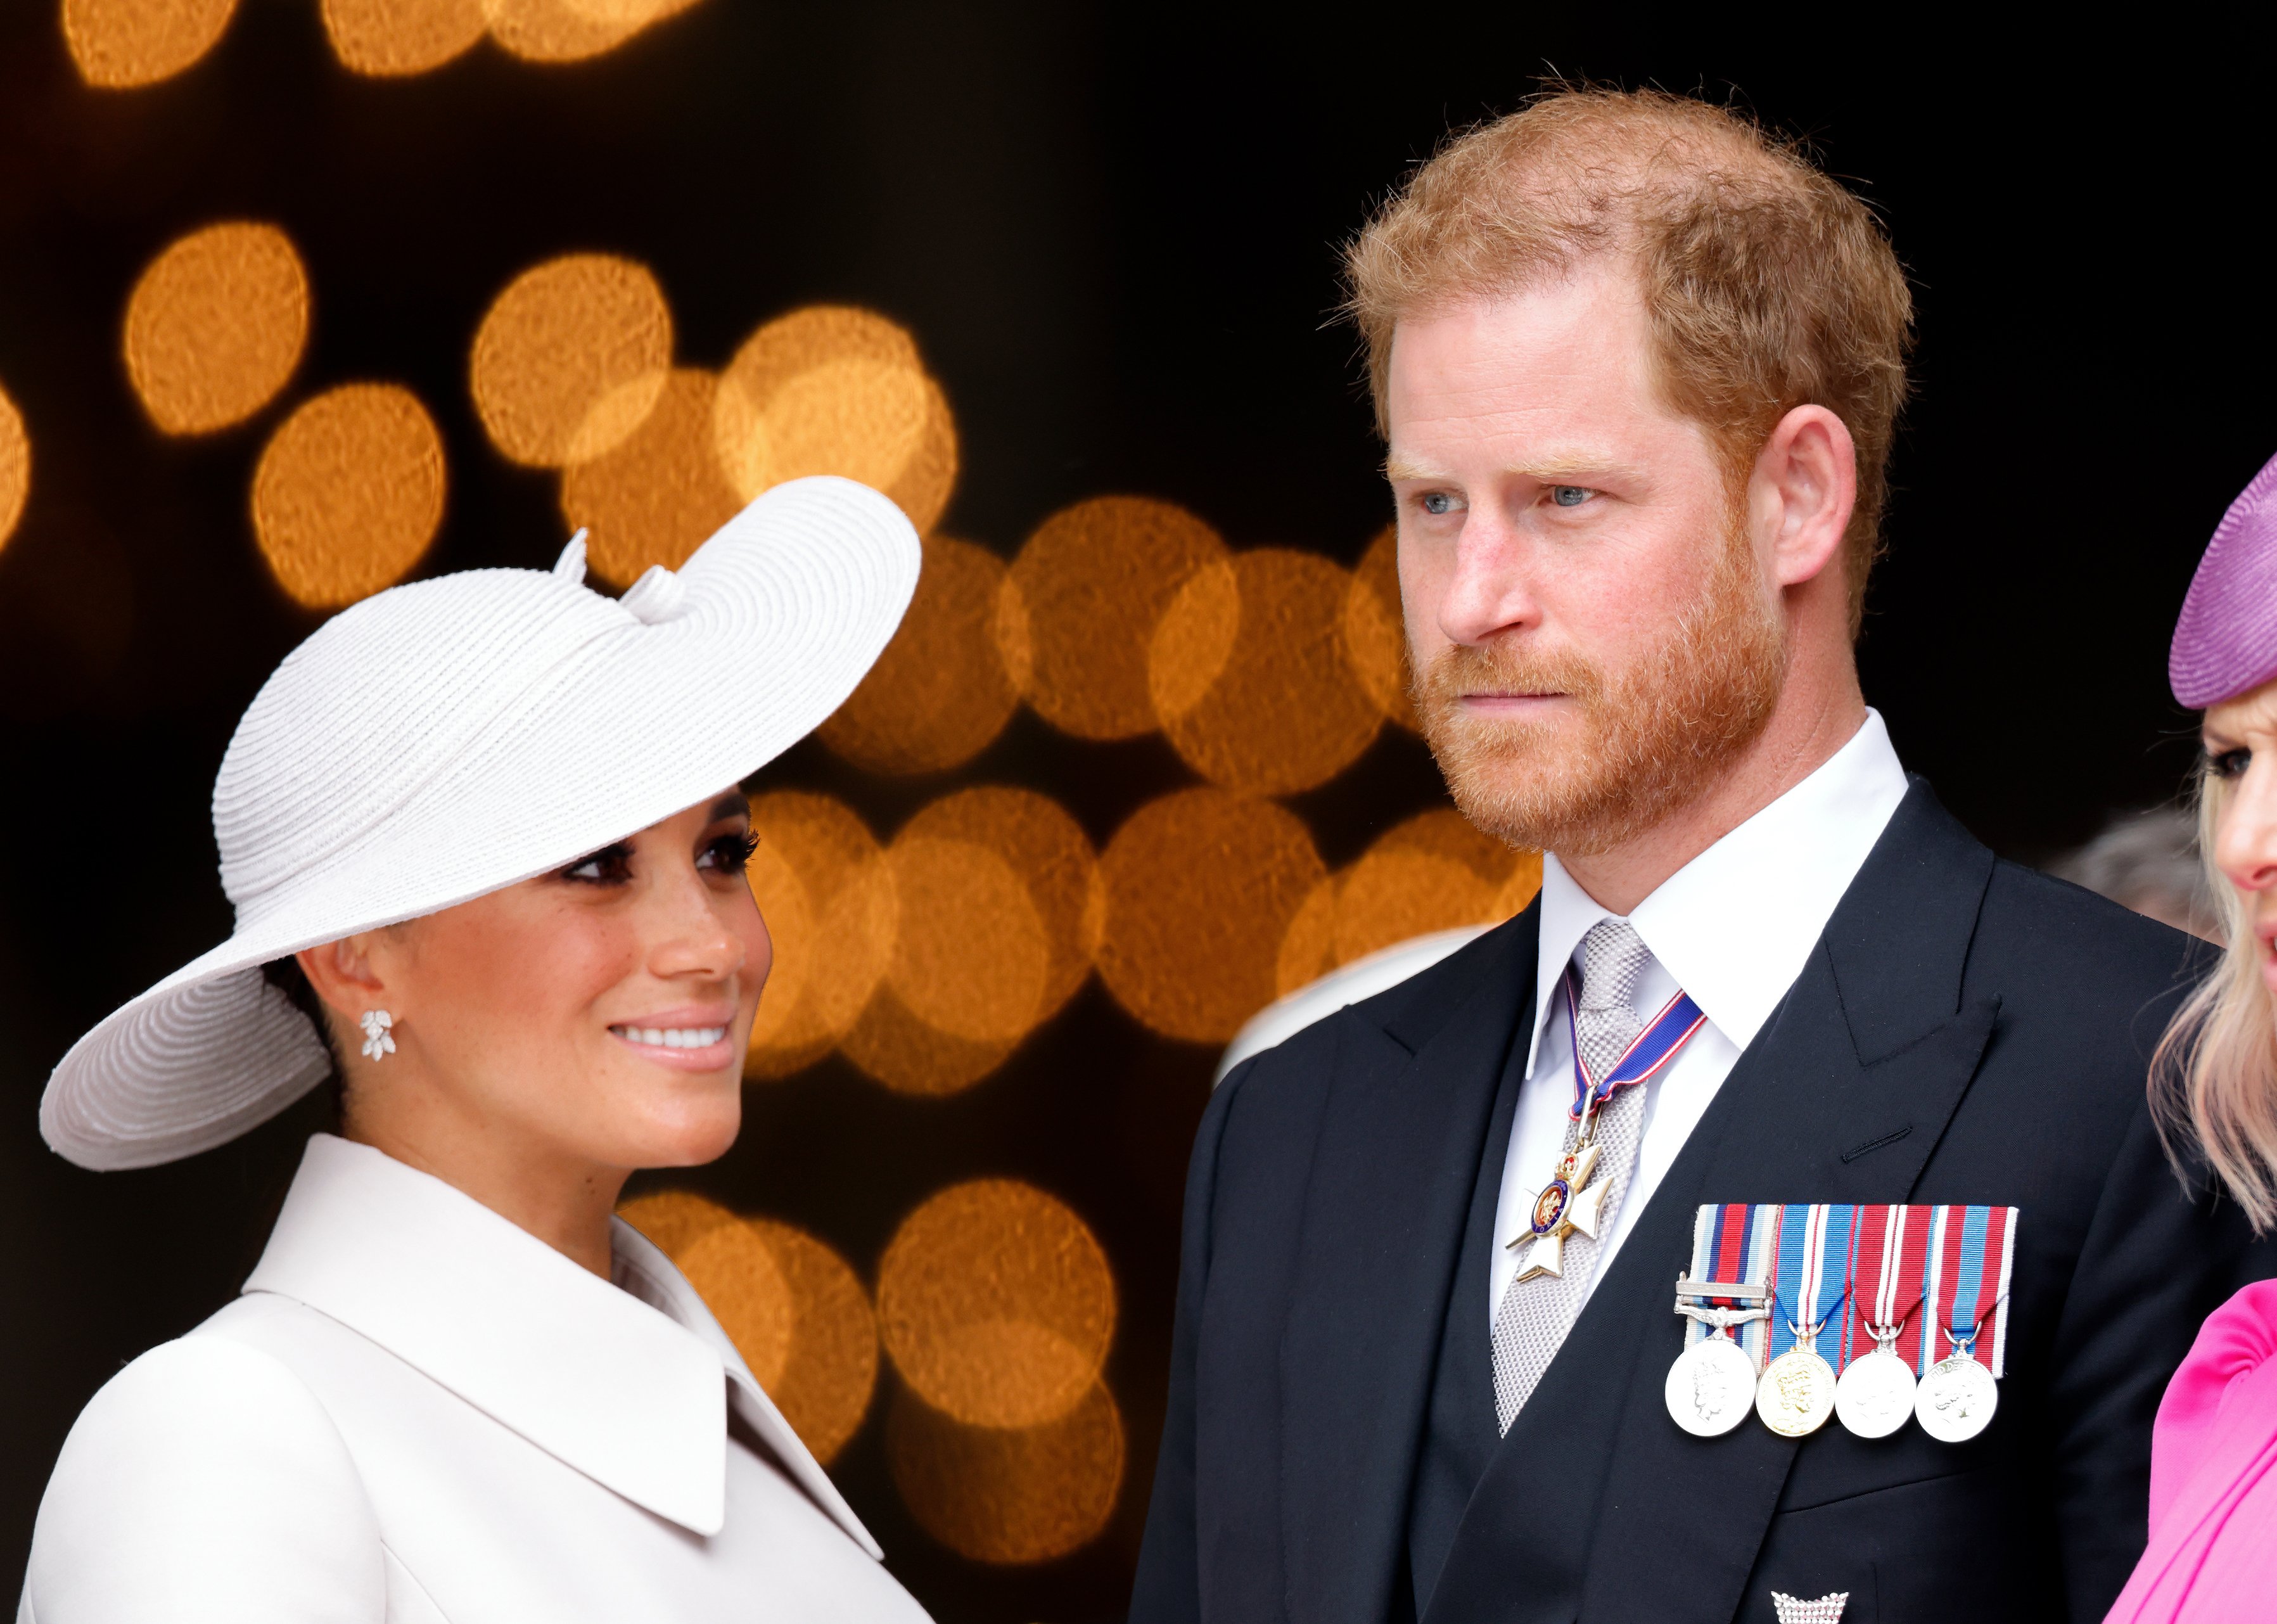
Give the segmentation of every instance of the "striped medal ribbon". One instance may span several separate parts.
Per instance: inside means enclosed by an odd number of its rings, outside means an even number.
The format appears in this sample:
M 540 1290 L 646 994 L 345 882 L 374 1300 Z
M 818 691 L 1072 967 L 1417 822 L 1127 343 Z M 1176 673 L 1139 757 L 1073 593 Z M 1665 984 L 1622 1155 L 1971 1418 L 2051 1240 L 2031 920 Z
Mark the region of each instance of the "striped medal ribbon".
M 1687 1346 L 1671 1368 L 1664 1383 L 1664 1403 L 1676 1424 L 1697 1437 L 1717 1437 L 1740 1425 L 1752 1406 L 1769 1310 L 1776 1208 L 1734 1203 L 1700 1207 L 1696 1215 L 1691 1269 L 1677 1282 L 1676 1312 L 1688 1318 Z
M 1771 1360 L 1757 1384 L 1755 1407 L 1766 1426 L 1782 1437 L 1799 1437 L 1818 1430 L 1833 1414 L 1837 1370 L 1818 1351 L 1819 1336 L 1836 1319 L 1850 1290 L 1851 1238 L 1858 1208 L 1851 1205 L 1794 1204 L 1773 1208 L 1778 1227 L 1777 1260 L 1768 1342 Z
M 1865 1439 L 1885 1437 L 1900 1430 L 1914 1414 L 1916 1379 L 1930 1316 L 1915 1313 L 1923 1300 L 1935 1208 L 1887 1205 L 1859 1207 L 1852 1235 L 1853 1312 L 1846 1316 L 1834 1408 L 1844 1429 Z
M 1928 1368 L 1915 1395 L 1915 1415 L 1925 1432 L 1942 1442 L 1961 1443 L 1978 1436 L 1991 1422 L 1998 1407 L 1998 1378 L 2004 1366 L 2007 1302 L 2013 1271 L 2015 1208 L 1984 1206 L 1952 1206 L 1935 1208 L 1935 1223 L 1928 1248 L 1929 1277 L 1924 1289 L 1930 1321 L 1951 1351 Z

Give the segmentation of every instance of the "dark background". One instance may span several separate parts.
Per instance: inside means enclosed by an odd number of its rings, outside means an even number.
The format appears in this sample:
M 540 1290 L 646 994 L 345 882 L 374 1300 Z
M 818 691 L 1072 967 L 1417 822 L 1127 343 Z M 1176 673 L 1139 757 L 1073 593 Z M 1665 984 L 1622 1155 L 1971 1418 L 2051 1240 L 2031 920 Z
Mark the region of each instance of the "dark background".
M 718 367 L 759 320 L 812 301 L 869 304 L 911 329 L 957 414 L 963 470 L 943 529 L 1010 554 L 1041 517 L 1081 497 L 1131 491 L 1185 504 L 1239 546 L 1295 544 L 1351 561 L 1386 516 L 1351 334 L 1332 324 L 1338 240 L 1449 128 L 1512 106 L 1545 70 L 1732 96 L 1817 148 L 1886 217 L 1919 297 L 1917 393 L 1895 453 L 1896 495 L 1861 659 L 1902 757 L 1992 847 L 2030 861 L 2090 835 L 2108 812 L 2173 797 L 2192 761 L 2191 721 L 2165 691 L 2166 638 L 2198 552 L 2226 503 L 2277 446 L 2266 264 L 2251 247 L 2277 149 L 2258 85 L 2272 37 L 2162 15 L 2151 34 L 2000 48 L 1980 30 L 1797 50 L 1582 20 L 1472 23 L 1441 10 L 1272 25 L 1207 11 L 704 3 L 593 63 L 539 69 L 485 47 L 420 79 L 359 81 L 334 64 L 310 0 L 248 0 L 214 53 L 174 81 L 120 94 L 80 86 L 45 0 L 0 4 L 0 380 L 25 414 L 35 455 L 32 502 L 0 572 L 0 1589 L 16 1582 L 43 1477 L 78 1407 L 122 1362 L 225 1301 L 252 1262 L 316 1106 L 181 1167 L 95 1177 L 44 1150 L 33 1116 L 48 1069 L 95 1019 L 227 933 L 206 803 L 229 730 L 264 675 L 316 622 L 270 584 L 244 517 L 252 458 L 283 406 L 217 438 L 170 442 L 147 426 L 116 357 L 126 290 L 161 245 L 215 218 L 274 219 L 296 238 L 315 281 L 316 325 L 291 396 L 361 377 L 408 383 L 442 423 L 453 481 L 443 534 L 421 570 L 550 563 L 563 538 L 552 477 L 508 466 L 488 446 L 464 389 L 467 347 L 486 301 L 515 272 L 553 253 L 607 248 L 650 264 L 671 297 L 684 362 Z M 1123 1606 L 1158 1425 L 1183 1159 L 1213 1056 L 1133 1033 L 1094 981 L 997 1077 L 946 1102 L 891 1097 L 836 1061 L 751 1094 L 751 1124 L 733 1155 L 689 1183 L 813 1227 L 867 1275 L 901 1214 L 952 1179 L 1003 1172 L 1055 1190 L 1098 1231 L 1117 1271 L 1123 1318 L 1108 1375 L 1131 1429 L 1131 1464 L 1116 1523 L 1092 1548 L 1043 1568 L 990 1570 L 956 1559 L 913 1525 L 888 1484 L 873 1414 L 833 1470 L 918 1596 L 945 1619 L 1104 1619 Z M 1078 745 L 1024 713 L 963 778 L 1047 787 L 1103 842 L 1137 799 L 1189 780 L 1161 742 Z M 1437 793 L 1420 745 L 1388 735 L 1346 779 L 1298 800 L 1332 865 Z M 763 780 L 830 787 L 887 831 L 941 787 L 860 778 L 809 743 Z

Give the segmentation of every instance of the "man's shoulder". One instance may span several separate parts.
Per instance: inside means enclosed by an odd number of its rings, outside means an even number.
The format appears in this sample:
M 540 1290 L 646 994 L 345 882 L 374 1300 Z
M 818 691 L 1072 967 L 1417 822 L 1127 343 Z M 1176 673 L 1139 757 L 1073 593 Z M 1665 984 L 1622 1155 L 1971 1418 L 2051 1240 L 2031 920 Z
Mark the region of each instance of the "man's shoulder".
M 2139 1003 L 2184 992 L 2210 969 L 2219 952 L 2210 944 L 2061 879 L 2003 859 L 1996 863 L 1985 893 L 1971 956 L 1971 977 L 2001 993 L 2005 1001 L 2042 999 L 2062 1004 L 2106 1003 L 2122 999 Z
M 1337 1065 L 1348 1064 L 1399 1064 L 1420 1052 L 1453 1016 L 1488 984 L 1524 972 L 1530 987 L 1536 912 L 1530 908 L 1390 988 L 1342 1007 L 1247 1060 L 1229 1075 L 1225 1086 L 1242 1086 L 1253 1094 L 1316 1089 Z

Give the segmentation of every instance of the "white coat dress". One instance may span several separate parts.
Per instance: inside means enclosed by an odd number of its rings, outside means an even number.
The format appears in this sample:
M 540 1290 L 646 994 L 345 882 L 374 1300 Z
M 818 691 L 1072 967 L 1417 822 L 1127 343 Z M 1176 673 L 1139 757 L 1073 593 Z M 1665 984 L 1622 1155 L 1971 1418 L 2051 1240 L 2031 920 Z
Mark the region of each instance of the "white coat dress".
M 387 1624 L 762 1620 L 924 1624 L 926 1615 L 881 1566 L 878 1547 L 779 1414 L 694 1291 L 655 1247 L 619 1223 L 612 1285 L 449 1186 L 367 1147 L 322 1134 L 312 1140 L 265 1253 L 240 1298 L 191 1332 L 135 1360 L 95 1396 L 69 1434 L 38 1513 L 19 1624 Z

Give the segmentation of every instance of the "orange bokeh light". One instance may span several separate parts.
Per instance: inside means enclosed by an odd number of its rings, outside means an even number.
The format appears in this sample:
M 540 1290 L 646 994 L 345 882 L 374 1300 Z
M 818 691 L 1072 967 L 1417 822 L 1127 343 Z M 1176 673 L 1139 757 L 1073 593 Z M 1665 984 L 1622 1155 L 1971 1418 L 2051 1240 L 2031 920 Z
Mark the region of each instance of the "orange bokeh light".
M 999 614 L 998 634 L 1005 664 L 1033 707 L 1053 726 L 1080 737 L 1106 740 L 1138 736 L 1159 725 L 1149 675 L 1149 658 L 1157 622 L 1196 572 L 1227 557 L 1222 541 L 1204 522 L 1170 503 L 1136 497 L 1104 497 L 1078 503 L 1048 517 L 1030 538 L 1010 569 Z
M 1411 732 L 1420 731 L 1409 691 L 1407 649 L 1397 570 L 1396 528 L 1388 526 L 1375 537 L 1353 571 L 1343 622 L 1346 654 L 1363 687 L 1388 721 Z
M 888 857 L 895 884 L 898 929 L 885 987 L 846 1039 L 845 1052 L 861 1069 L 898 1092 L 935 1095 L 959 1090 L 991 1072 L 1080 986 L 1093 962 L 1101 908 L 1096 857 L 1082 831 L 1062 807 L 1028 790 L 980 786 L 953 795 L 922 810 L 897 835 Z
M 1353 865 L 1321 881 L 1291 923 L 1279 954 L 1277 989 L 1284 995 L 1344 964 L 1419 935 L 1460 926 L 1498 923 L 1527 906 L 1541 885 L 1541 853 L 1513 850 L 1475 828 L 1452 809 L 1441 807 L 1420 814 L 1388 831 Z
M 0 546 L 5 544 L 20 518 L 27 500 L 31 477 L 31 444 L 20 413 L 5 391 L 0 388 Z
M 84 81 L 106 89 L 133 88 L 157 82 L 187 70 L 211 50 L 231 20 L 237 0 L 62 0 L 61 24 L 67 48 Z
M 166 434 L 208 433 L 245 420 L 270 402 L 288 381 L 304 350 L 311 310 L 307 271 L 289 238 L 276 226 L 253 222 L 225 222 L 193 232 L 170 244 L 147 265 L 128 297 L 122 346 L 131 384 L 154 423 Z
M 260 549 L 279 584 L 296 602 L 315 608 L 340 607 L 392 584 L 419 561 L 440 524 L 446 491 L 440 432 L 415 394 L 392 384 L 354 384 L 337 387 L 304 402 L 277 429 L 255 465 L 251 499 L 252 518 Z
M 887 981 L 917 1018 L 940 1032 L 979 1043 L 1014 1044 L 1034 1025 L 1041 1009 L 1051 951 L 1042 919 L 1019 873 L 1003 855 L 973 842 L 904 832 L 888 852 L 899 906 L 899 930 Z
M 746 1060 L 747 1077 L 785 1077 L 819 1059 L 849 1031 L 872 1001 L 890 960 L 897 932 L 892 875 L 879 844 L 857 815 L 831 797 L 787 789 L 754 797 L 751 817 L 760 844 L 750 873 L 753 889 L 773 942 L 774 966 L 762 997 Z
M 931 530 L 946 507 L 958 467 L 954 421 L 941 390 L 924 371 L 913 339 L 882 316 L 851 307 L 821 306 L 798 310 L 765 324 L 747 340 L 721 375 L 713 424 L 714 446 L 728 482 L 746 501 L 775 484 L 808 475 L 835 474 L 871 485 L 897 501 L 921 531 Z
M 895 637 L 856 691 L 820 730 L 819 736 L 833 751 L 873 773 L 906 774 L 940 771 L 967 761 L 999 736 L 1017 703 L 1017 692 L 1001 662 L 993 632 L 997 600 L 1007 572 L 1001 560 L 973 544 L 936 536 L 924 541 L 924 560 L 914 599 Z
M 724 479 L 712 449 L 709 431 L 716 383 L 711 374 L 693 369 L 670 371 L 660 394 L 636 431 L 604 455 L 571 465 L 561 477 L 560 507 L 571 527 L 589 529 L 588 560 L 596 574 L 618 587 L 628 586 L 651 565 L 675 568 L 744 505 Z
M 817 1460 L 826 1465 L 860 1427 L 874 1390 L 878 1357 L 874 1315 L 857 1276 L 837 1252 L 796 1226 L 765 1218 L 745 1218 L 690 1193 L 665 1190 L 627 1201 L 619 1215 L 663 1250 L 704 1299 L 759 1382 Z
M 351 72 L 370 77 L 401 77 L 436 69 L 463 53 L 481 40 L 488 25 L 483 0 L 322 0 L 321 17 L 337 59 Z
M 505 50 L 527 61 L 557 63 L 583 60 L 613 50 L 648 27 L 689 8 L 697 0 L 483 0 L 492 35 Z
M 662 289 L 647 268 L 629 259 L 603 254 L 574 254 L 552 259 L 520 273 L 493 299 L 478 328 L 470 355 L 469 383 L 476 407 L 494 445 L 509 460 L 529 466 L 560 467 L 599 457 L 620 446 L 641 427 L 664 393 L 674 346 L 672 316 Z
M 929 1199 L 902 1221 L 879 1266 L 878 1313 L 882 1340 L 902 1376 L 925 1402 L 954 1420 L 979 1427 L 1030 1428 L 1059 1419 L 1078 1407 L 1100 1376 L 1116 1323 L 1116 1285 L 1103 1250 L 1083 1221 L 1062 1203 L 1032 1186 L 1009 1179 L 981 1179 L 953 1186 Z
M 1123 1007 L 1148 1027 L 1172 1038 L 1222 1044 L 1276 996 L 1282 945 L 1293 920 L 1326 873 L 1310 834 L 1296 815 L 1273 803 L 1212 788 L 1177 791 L 1139 808 L 1117 832 L 1100 859 L 1106 911 L 1098 961 L 1103 980 Z
M 971 1559 L 1000 1566 L 1028 1566 L 1049 1561 L 1084 1547 L 1105 1530 L 1119 1498 L 1127 1456 L 1121 1414 L 1105 1384 L 1094 1382 L 1074 1407 L 1053 1422 L 1025 1429 L 986 1428 L 960 1422 L 906 1391 L 897 1392 L 887 1412 L 887 1457 L 897 1490 L 919 1525 L 941 1544 Z
M 1181 756 L 1201 775 L 1229 789 L 1260 794 L 1291 794 L 1326 782 L 1354 761 L 1378 733 L 1382 715 L 1354 673 L 1344 651 L 1344 618 L 1352 582 L 1344 570 L 1316 553 L 1264 548 L 1208 565 L 1188 578 L 1162 615 L 1149 647 L 1149 688 L 1166 734 Z

